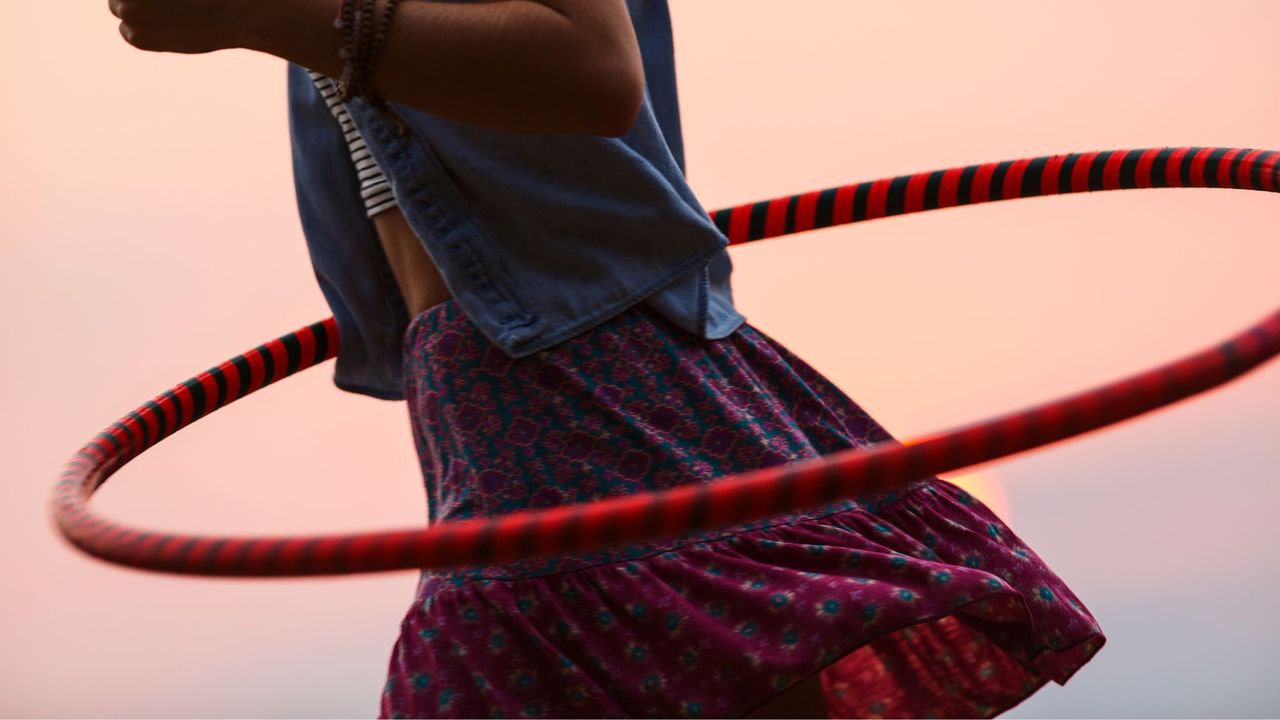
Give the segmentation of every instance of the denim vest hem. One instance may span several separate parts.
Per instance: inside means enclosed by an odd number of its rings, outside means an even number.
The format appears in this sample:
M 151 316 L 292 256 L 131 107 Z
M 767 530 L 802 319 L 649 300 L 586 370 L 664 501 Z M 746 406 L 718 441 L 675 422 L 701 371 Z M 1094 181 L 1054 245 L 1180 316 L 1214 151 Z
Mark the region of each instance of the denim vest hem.
M 358 176 L 349 145 L 355 129 L 387 179 L 400 210 L 452 296 L 484 336 L 511 357 L 524 357 L 559 344 L 642 302 L 683 331 L 708 340 L 726 338 L 746 321 L 733 305 L 728 239 L 709 217 L 686 180 L 668 0 L 625 0 L 641 49 L 646 81 L 644 103 L 632 127 L 619 137 L 571 133 L 510 133 L 454 121 L 389 100 L 388 107 L 407 123 L 403 135 L 391 116 L 358 96 L 343 104 L 352 125 L 343 127 L 305 68 L 288 64 L 289 124 L 296 193 L 302 227 L 316 277 L 340 331 L 333 383 L 340 389 L 386 400 L 404 400 L 405 332 L 412 319 L 362 197 L 363 172 Z
M 587 330 L 648 299 L 648 297 L 692 268 L 702 265 L 723 249 L 713 247 L 696 253 L 680 263 L 664 275 L 640 288 L 625 294 L 594 312 L 581 317 L 563 326 L 551 326 L 552 332 L 546 332 L 542 323 L 536 322 L 528 328 L 529 337 L 511 342 L 512 332 L 507 332 L 505 338 L 509 345 L 508 354 L 518 359 L 558 344 Z

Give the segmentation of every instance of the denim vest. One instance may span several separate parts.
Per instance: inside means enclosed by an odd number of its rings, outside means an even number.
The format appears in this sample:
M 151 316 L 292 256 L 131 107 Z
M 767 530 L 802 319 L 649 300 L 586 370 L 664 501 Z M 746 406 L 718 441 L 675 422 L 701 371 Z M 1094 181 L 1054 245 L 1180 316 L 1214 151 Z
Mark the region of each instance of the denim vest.
M 512 357 L 527 357 L 579 334 L 642 302 L 684 330 L 706 340 L 727 337 L 746 320 L 733 306 L 727 238 L 713 223 L 686 183 L 668 0 L 627 0 L 646 75 L 645 102 L 633 127 L 621 138 L 577 133 L 512 133 L 446 120 L 389 100 L 388 105 L 407 122 L 409 133 L 400 135 L 392 118 L 358 96 L 344 104 L 371 153 L 388 178 L 402 213 L 437 267 L 451 295 L 486 338 Z M 293 171 L 301 223 L 317 280 L 337 323 L 340 339 L 333 379 L 339 389 L 388 400 L 403 400 L 402 339 L 411 317 L 360 194 L 360 185 L 343 131 L 304 68 L 289 62 L 287 75 Z

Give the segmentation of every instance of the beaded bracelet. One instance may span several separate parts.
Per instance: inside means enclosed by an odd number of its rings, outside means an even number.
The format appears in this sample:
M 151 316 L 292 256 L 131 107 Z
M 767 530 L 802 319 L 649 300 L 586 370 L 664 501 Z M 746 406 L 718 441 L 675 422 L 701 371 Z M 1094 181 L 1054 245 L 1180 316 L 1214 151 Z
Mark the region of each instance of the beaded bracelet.
M 337 84 L 340 100 L 345 102 L 357 95 L 362 96 L 372 105 L 390 116 L 402 136 L 408 134 L 407 123 L 391 108 L 373 86 L 369 78 L 369 73 L 389 34 L 389 27 L 399 0 L 388 0 L 375 29 L 374 18 L 377 0 L 341 0 L 334 25 L 342 32 L 342 47 L 338 53 L 344 62 L 342 74 Z M 354 6 L 356 2 L 362 2 L 358 10 Z
M 388 37 L 393 14 L 400 0 L 387 0 L 387 2 L 375 32 L 373 44 L 370 49 L 368 58 L 365 65 L 366 69 L 372 68 Z M 370 8 L 374 6 L 371 1 Z
M 343 63 L 341 74 L 337 82 L 337 89 L 339 93 L 339 99 L 344 102 L 348 101 L 352 96 L 353 64 L 353 13 L 354 9 L 352 0 L 340 0 L 337 16 L 334 21 L 335 28 L 341 32 L 341 44 L 338 54 Z
M 349 12 L 352 22 L 346 32 L 343 50 L 345 54 L 344 76 L 348 77 L 343 100 L 347 101 L 354 96 L 365 96 L 368 80 L 364 61 L 367 52 L 369 28 L 372 24 L 371 0 L 351 0 L 352 8 Z
M 367 57 L 374 28 L 376 0 L 359 0 L 359 15 L 352 33 L 358 38 L 353 63 L 353 72 L 357 92 L 368 99 L 370 81 L 368 75 Z

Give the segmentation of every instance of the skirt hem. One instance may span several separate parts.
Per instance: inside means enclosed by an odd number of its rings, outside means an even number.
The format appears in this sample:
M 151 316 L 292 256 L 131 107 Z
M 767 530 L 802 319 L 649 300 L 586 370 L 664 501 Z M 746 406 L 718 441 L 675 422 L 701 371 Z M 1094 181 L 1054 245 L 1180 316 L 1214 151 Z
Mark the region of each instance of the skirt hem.
M 425 600 L 406 615 L 392 663 L 392 676 L 407 684 L 409 695 L 444 716 L 617 717 L 736 717 L 747 713 L 819 671 L 832 716 L 991 717 L 1021 702 L 1050 680 L 1063 685 L 1106 641 L 1093 619 L 1057 577 L 988 509 L 958 487 L 941 480 L 922 485 L 874 514 L 860 507 L 815 520 L 783 524 L 631 560 L 544 576 L 420 588 Z M 482 671 L 502 656 L 517 670 L 500 673 Z M 763 691 L 764 699 L 743 695 Z

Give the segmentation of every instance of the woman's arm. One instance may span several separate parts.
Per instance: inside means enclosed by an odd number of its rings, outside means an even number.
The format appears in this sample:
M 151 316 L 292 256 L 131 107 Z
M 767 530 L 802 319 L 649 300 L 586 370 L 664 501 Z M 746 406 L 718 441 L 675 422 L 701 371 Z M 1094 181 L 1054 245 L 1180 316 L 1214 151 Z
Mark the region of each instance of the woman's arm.
M 631 129 L 644 99 L 644 74 L 639 48 L 625 0 L 482 0 L 477 4 L 460 4 L 415 0 L 402 0 L 396 9 L 387 38 L 369 78 L 382 97 L 451 120 L 512 132 L 566 132 L 619 136 Z M 334 78 L 341 74 L 340 35 L 333 24 L 340 0 L 247 0 L 237 46 L 274 55 Z M 388 0 L 377 0 L 377 18 Z

